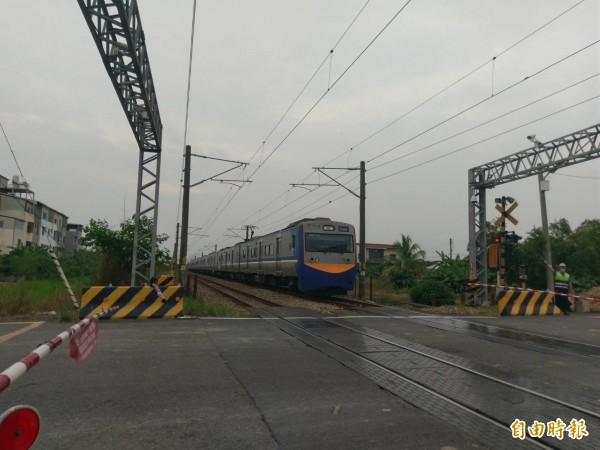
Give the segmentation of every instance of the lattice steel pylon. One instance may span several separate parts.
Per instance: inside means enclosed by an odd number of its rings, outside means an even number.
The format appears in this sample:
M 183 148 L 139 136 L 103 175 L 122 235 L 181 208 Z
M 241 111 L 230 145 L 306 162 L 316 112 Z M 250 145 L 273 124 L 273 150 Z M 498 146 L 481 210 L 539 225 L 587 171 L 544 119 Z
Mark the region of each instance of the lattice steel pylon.
M 592 160 L 600 157 L 600 123 L 587 128 L 521 151 L 488 163 L 469 169 L 468 174 L 469 246 L 470 276 L 478 278 L 482 283 L 487 283 L 487 247 L 486 224 L 486 190 L 502 184 L 546 172 L 553 172 L 561 168 Z M 487 289 L 480 289 L 475 295 L 475 302 L 480 303 L 487 300 Z
M 137 275 L 148 281 L 154 275 L 155 265 L 161 150 L 162 126 L 142 27 L 136 0 L 77 0 L 100 53 L 104 65 L 111 80 L 140 149 L 138 173 L 138 179 L 131 284 L 135 284 Z M 142 236 L 140 229 L 140 217 L 147 215 L 153 218 L 151 236 Z M 150 248 L 144 248 L 139 242 L 151 240 Z M 147 276 L 140 271 L 149 264 L 149 272 Z

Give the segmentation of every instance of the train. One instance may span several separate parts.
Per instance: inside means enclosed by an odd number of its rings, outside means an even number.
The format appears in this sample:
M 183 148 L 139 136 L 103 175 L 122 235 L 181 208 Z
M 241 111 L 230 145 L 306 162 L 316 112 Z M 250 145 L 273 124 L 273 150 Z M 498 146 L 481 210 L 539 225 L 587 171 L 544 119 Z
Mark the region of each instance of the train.
M 351 224 L 334 221 L 328 218 L 319 217 L 301 219 L 290 224 L 284 229 L 261 236 L 256 236 L 234 245 L 209 254 L 194 258 L 187 262 L 187 270 L 193 273 L 200 273 L 240 280 L 251 281 L 274 286 L 285 287 L 305 293 L 326 294 L 341 294 L 353 289 L 356 271 L 356 259 L 355 229 Z

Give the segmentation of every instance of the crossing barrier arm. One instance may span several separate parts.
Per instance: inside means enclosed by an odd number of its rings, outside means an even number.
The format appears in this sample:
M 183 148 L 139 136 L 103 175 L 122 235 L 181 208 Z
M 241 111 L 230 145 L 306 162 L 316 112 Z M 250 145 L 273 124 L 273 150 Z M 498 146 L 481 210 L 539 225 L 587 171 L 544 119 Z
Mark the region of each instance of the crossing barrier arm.
M 116 310 L 120 307 L 118 305 L 107 310 L 105 310 L 89 318 L 84 319 L 69 328 L 52 339 L 39 346 L 33 351 L 1 373 L 0 374 L 0 394 L 14 382 L 62 343 L 69 340 L 81 332 L 93 321 L 98 319 L 108 313 Z
M 479 283 L 467 283 L 467 287 L 482 287 L 501 288 L 504 290 L 519 291 L 532 292 L 536 292 L 556 295 L 556 293 L 552 291 L 546 290 L 536 290 L 527 288 L 511 287 L 499 285 Z M 596 302 L 600 302 L 600 298 L 596 298 L 577 295 L 568 296 L 577 299 L 586 300 Z

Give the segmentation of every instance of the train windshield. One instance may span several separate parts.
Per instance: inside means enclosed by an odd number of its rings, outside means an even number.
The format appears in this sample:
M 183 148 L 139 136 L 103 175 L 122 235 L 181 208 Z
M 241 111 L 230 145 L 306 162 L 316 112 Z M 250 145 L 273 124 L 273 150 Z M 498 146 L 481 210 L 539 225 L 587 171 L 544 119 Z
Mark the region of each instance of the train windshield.
M 354 253 L 354 244 L 352 235 L 317 233 L 306 233 L 306 244 L 305 248 L 306 252 L 338 253 Z

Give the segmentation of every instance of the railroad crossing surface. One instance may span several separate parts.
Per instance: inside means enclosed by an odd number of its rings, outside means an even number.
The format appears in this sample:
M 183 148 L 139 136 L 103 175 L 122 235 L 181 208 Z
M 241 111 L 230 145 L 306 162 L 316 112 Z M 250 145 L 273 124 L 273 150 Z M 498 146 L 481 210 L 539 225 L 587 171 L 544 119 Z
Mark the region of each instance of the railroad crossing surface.
M 85 449 L 310 448 L 429 449 L 538 448 L 535 441 L 512 437 L 510 426 L 499 427 L 490 421 L 521 419 L 531 425 L 534 419 L 546 422 L 550 416 L 568 423 L 573 418 L 586 420 L 588 435 L 578 439 L 546 437 L 543 448 L 600 448 L 599 406 L 600 315 L 591 314 L 543 317 L 453 318 L 387 311 L 385 315 L 351 315 L 324 319 L 285 308 L 277 308 L 280 318 L 252 319 L 204 319 L 102 321 L 96 353 L 81 365 L 68 359 L 68 346 L 61 347 L 0 395 L 0 411 L 22 403 L 36 407 L 41 417 L 41 430 L 33 449 Z M 65 324 L 47 322 L 35 327 L 25 323 L 0 323 L 0 367 L 5 368 L 66 328 Z M 561 404 L 511 388 L 509 383 L 534 391 Z M 424 382 L 430 393 L 409 380 L 396 378 L 395 373 Z M 479 370 L 505 384 L 476 377 Z M 479 408 L 481 418 L 466 411 Z M 424 355 L 438 359 L 425 361 Z

